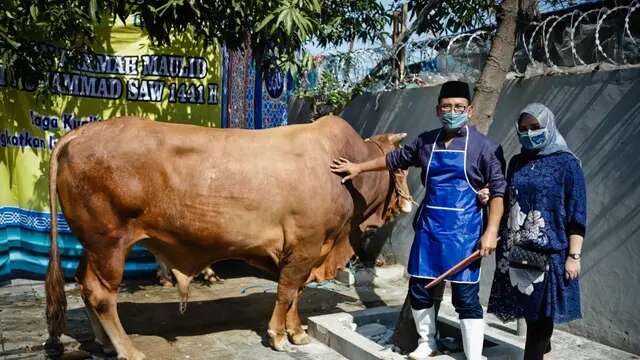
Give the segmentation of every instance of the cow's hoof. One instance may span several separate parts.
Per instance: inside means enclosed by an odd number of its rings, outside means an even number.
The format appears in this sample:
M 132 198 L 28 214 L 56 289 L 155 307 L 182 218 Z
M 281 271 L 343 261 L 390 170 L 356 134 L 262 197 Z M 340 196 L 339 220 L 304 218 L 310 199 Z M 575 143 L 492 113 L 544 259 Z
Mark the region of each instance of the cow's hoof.
M 222 283 L 217 280 L 213 278 L 208 278 L 210 279 L 206 279 L 206 283 L 208 286 L 212 286 L 220 283 Z
M 62 343 L 60 341 L 58 337 L 49 337 L 46 342 L 44 346 L 45 351 L 47 355 L 51 358 L 57 359 L 58 358 L 62 356 L 64 352 L 64 347 Z
M 286 346 L 287 342 L 287 338 L 285 334 L 283 333 L 279 334 L 274 331 L 270 330 L 268 330 L 268 332 L 270 344 L 273 349 L 277 351 L 287 351 Z
M 306 345 L 310 343 L 311 343 L 311 339 L 306 333 L 304 330 L 300 330 L 297 332 L 293 333 L 289 333 L 289 338 L 290 342 L 296 345 Z

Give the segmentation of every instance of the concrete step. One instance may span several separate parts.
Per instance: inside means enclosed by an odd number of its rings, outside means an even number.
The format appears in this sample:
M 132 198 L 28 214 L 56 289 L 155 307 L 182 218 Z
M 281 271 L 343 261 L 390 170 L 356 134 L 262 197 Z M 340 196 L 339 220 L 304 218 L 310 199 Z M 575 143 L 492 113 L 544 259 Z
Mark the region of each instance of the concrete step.
M 393 330 L 400 311 L 400 307 L 379 307 L 350 313 L 341 313 L 318 316 L 309 318 L 309 334 L 315 338 L 349 359 L 384 360 L 407 359 L 404 355 L 394 352 L 391 346 L 377 343 L 371 339 L 381 339 L 385 337 L 389 339 L 389 332 Z M 488 329 L 485 339 L 484 358 L 499 360 L 518 360 L 522 358 L 522 348 L 511 343 L 503 338 L 495 336 L 493 329 Z M 439 316 L 439 328 L 443 338 L 459 331 L 458 319 L 452 319 L 447 315 Z M 460 348 L 457 352 L 438 355 L 433 359 L 466 359 Z

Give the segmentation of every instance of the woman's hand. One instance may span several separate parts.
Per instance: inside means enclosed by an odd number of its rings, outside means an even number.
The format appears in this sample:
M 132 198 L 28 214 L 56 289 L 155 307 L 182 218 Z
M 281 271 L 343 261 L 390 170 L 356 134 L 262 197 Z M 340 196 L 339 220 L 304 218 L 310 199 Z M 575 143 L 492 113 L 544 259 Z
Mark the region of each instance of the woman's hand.
M 485 187 L 478 191 L 477 196 L 478 201 L 482 206 L 486 206 L 488 202 L 490 199 L 490 193 L 489 189 Z
M 338 174 L 347 174 L 342 179 L 343 185 L 346 181 L 350 180 L 360 174 L 362 171 L 357 163 L 353 163 L 346 159 L 342 157 L 338 159 L 334 159 L 332 164 L 330 166 L 332 172 Z
M 566 259 L 565 266 L 565 276 L 567 280 L 573 280 L 578 278 L 580 274 L 581 268 L 580 261 L 570 257 Z

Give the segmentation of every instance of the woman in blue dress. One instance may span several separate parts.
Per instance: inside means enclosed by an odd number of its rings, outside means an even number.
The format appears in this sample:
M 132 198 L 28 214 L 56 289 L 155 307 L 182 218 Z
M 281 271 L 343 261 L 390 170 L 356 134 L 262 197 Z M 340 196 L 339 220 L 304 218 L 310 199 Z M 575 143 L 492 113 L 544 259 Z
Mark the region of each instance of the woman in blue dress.
M 580 256 L 586 225 L 586 195 L 584 178 L 580 162 L 569 149 L 561 134 L 557 131 L 553 113 L 545 105 L 533 103 L 523 109 L 516 125 L 522 151 L 510 160 L 507 170 L 508 187 L 505 196 L 506 211 L 501 226 L 501 240 L 496 252 L 496 268 L 489 301 L 488 311 L 504 321 L 525 317 L 527 324 L 527 334 L 524 360 L 543 359 L 544 354 L 550 351 L 550 341 L 554 323 L 564 323 L 581 318 L 580 298 L 578 277 L 580 273 Z

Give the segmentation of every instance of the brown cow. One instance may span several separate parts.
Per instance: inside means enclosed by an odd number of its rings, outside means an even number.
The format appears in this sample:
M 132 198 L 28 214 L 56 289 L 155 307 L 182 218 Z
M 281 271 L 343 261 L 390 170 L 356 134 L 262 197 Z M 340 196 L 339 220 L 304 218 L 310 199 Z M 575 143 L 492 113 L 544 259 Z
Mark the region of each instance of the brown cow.
M 51 251 L 47 282 L 47 316 L 50 340 L 55 342 L 64 330 L 65 297 L 56 241 L 56 192 L 68 223 L 85 250 L 76 278 L 98 343 L 117 352 L 119 358 L 134 360 L 145 358 L 132 344 L 119 320 L 116 308 L 116 294 L 122 278 L 126 254 L 135 243 L 140 243 L 171 268 L 177 279 L 180 292 L 186 302 L 187 288 L 193 276 L 215 261 L 236 258 L 278 275 L 277 299 L 268 329 L 271 346 L 282 351 L 288 336 L 293 344 L 309 343 L 298 314 L 298 298 L 305 283 L 334 277 L 337 268 L 343 266 L 355 252 L 363 229 L 380 226 L 395 213 L 411 211 L 411 202 L 404 173 L 375 172 L 364 174 L 345 185 L 328 169 L 332 159 L 341 156 L 361 162 L 396 148 L 405 134 L 378 135 L 365 142 L 342 118 L 323 117 L 314 123 L 259 131 L 207 128 L 126 117 L 85 125 L 64 136 L 52 152 L 50 164 L 50 203 L 52 212 Z

